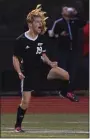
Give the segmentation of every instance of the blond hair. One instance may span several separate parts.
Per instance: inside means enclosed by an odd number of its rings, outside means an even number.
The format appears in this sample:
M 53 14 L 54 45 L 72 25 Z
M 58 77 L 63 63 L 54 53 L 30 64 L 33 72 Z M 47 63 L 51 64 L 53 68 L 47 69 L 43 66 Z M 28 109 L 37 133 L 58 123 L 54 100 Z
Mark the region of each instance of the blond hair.
M 32 23 L 34 19 L 34 17 L 40 17 L 42 20 L 42 30 L 41 34 L 44 34 L 47 29 L 46 24 L 46 19 L 49 18 L 45 16 L 46 12 L 42 11 L 41 3 L 40 5 L 39 3 L 36 7 L 36 9 L 35 9 L 28 13 L 28 14 L 26 19 L 27 23 Z

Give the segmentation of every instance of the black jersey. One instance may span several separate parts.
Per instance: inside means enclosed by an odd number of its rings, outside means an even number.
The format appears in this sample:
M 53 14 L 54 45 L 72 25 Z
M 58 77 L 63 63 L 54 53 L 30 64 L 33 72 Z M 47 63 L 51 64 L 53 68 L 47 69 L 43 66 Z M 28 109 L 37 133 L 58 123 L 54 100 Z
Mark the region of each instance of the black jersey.
M 39 68 L 42 63 L 43 63 L 42 58 L 42 53 L 46 53 L 45 38 L 45 36 L 43 35 L 38 35 L 36 39 L 34 40 L 30 39 L 25 33 L 23 34 L 16 39 L 15 49 L 14 50 L 14 56 L 18 56 L 16 57 L 23 59 L 23 66 L 24 70 L 29 71 L 31 69 L 35 68 Z

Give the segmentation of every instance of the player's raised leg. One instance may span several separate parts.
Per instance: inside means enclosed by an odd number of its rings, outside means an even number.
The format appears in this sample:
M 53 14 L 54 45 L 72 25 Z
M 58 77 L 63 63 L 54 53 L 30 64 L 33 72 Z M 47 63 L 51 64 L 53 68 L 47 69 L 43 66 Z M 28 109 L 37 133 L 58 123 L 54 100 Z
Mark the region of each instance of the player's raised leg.
M 61 79 L 62 84 L 61 89 L 62 91 L 63 89 L 64 95 L 62 96 L 67 97 L 67 93 L 69 84 L 69 75 L 67 71 L 59 67 L 54 67 L 56 68 L 52 68 L 49 72 L 47 78 L 48 80 L 57 79 Z
M 56 79 L 69 80 L 69 76 L 68 72 L 63 69 L 59 67 L 54 67 L 56 68 L 52 68 L 49 72 L 47 78 L 48 79 Z

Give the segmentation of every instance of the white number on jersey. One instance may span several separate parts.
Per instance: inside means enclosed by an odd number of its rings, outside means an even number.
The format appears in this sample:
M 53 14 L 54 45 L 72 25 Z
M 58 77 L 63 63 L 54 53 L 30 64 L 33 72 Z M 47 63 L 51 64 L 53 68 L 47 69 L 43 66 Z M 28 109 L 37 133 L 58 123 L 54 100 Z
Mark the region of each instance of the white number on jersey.
M 41 54 L 42 52 L 42 47 L 37 47 L 36 55 L 37 54 Z

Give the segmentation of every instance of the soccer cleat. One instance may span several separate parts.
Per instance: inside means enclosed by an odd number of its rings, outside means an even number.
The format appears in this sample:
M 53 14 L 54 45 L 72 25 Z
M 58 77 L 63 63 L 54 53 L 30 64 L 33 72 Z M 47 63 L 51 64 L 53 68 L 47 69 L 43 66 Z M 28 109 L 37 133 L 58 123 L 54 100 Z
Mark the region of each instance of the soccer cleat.
M 19 133 L 24 132 L 26 132 L 20 128 L 22 127 L 16 127 L 15 130 L 15 132 Z
M 77 96 L 72 92 L 68 92 L 67 94 L 67 98 L 74 102 L 79 102 L 79 100 L 78 96 Z

